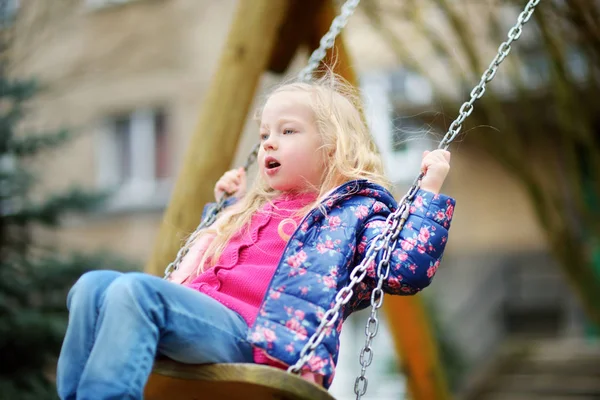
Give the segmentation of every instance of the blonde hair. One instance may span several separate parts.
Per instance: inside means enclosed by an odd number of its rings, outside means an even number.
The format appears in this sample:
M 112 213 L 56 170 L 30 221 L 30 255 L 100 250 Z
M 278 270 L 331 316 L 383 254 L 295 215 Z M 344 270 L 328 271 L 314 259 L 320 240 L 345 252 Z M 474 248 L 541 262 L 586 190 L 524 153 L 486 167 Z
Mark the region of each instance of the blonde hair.
M 320 187 L 314 188 L 318 195 L 315 201 L 300 210 L 298 214 L 304 215 L 317 206 L 327 193 L 346 182 L 359 179 L 365 179 L 389 189 L 391 185 L 385 177 L 382 160 L 365 122 L 359 96 L 356 90 L 340 77 L 328 71 L 319 78 L 307 83 L 303 82 L 286 83 L 273 90 L 270 95 L 283 92 L 302 92 L 310 94 L 310 106 L 313 110 L 318 131 L 322 138 L 321 154 L 324 158 L 326 167 L 322 176 Z M 252 216 L 265 204 L 278 196 L 282 192 L 270 188 L 259 172 L 253 185 L 238 203 L 233 211 L 226 212 L 210 227 L 198 233 L 196 239 L 204 235 L 215 235 L 214 239 L 206 249 L 199 266 L 198 273 L 204 270 L 206 265 L 214 266 L 227 244 L 233 236 L 244 228 L 248 229 Z M 265 103 L 256 114 L 261 114 Z

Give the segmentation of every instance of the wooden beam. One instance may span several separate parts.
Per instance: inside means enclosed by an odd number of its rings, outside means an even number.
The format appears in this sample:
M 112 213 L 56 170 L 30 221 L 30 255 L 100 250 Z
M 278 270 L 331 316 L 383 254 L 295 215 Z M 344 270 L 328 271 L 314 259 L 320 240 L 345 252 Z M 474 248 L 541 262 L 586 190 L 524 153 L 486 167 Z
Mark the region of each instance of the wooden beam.
M 325 65 L 330 68 L 333 67 L 334 72 L 345 79 L 351 84 L 356 86 L 358 82 L 351 60 L 343 41 L 343 35 L 340 34 L 337 38 L 333 47 L 327 51 L 325 59 L 321 65 Z M 339 12 L 333 1 L 329 0 L 321 3 L 321 5 L 316 16 L 312 22 L 313 28 L 307 36 L 306 43 L 309 50 L 309 54 L 319 47 L 321 38 L 327 33 L 333 20 Z
M 434 337 L 422 302 L 418 294 L 417 296 L 385 296 L 383 307 L 396 350 L 400 357 L 401 370 L 406 374 L 409 390 L 412 394 L 411 398 L 415 400 L 448 400 L 452 397 L 450 393 L 445 375 L 439 359 L 436 342 Z
M 400 358 L 401 370 L 406 374 L 410 391 L 414 400 L 449 400 L 451 396 L 438 356 L 436 342 L 430 328 L 429 322 L 419 296 L 385 296 L 383 309 L 388 321 L 397 352 Z M 334 71 L 355 86 L 359 84 L 348 53 L 341 36 L 336 39 L 334 48 L 328 52 L 325 62 L 329 65 L 335 60 Z M 308 39 L 308 45 L 313 48 L 317 46 L 320 39 L 328 30 L 332 20 L 338 11 L 329 0 L 323 4 L 315 21 L 315 27 Z
M 285 72 L 301 46 L 306 43 L 307 38 L 312 32 L 316 14 L 327 0 L 289 0 L 290 4 L 285 20 L 281 27 L 269 64 L 269 71 L 281 74 Z
M 204 204 L 213 200 L 213 187 L 218 178 L 230 167 L 259 79 L 267 67 L 275 43 L 289 7 L 289 0 L 254 0 L 239 2 L 223 52 L 203 106 L 197 128 L 190 140 L 172 196 L 154 245 L 153 253 L 145 268 L 148 273 L 161 275 L 167 264 L 173 260 L 185 236 L 191 233 L 199 222 Z

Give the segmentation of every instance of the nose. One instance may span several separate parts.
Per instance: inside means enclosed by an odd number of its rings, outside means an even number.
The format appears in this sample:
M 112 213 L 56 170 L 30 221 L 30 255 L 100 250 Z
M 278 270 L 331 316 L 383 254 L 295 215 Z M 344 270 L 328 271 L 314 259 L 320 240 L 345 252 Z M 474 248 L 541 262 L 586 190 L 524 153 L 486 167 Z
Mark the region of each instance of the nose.
M 276 150 L 277 148 L 277 141 L 275 137 L 271 134 L 267 139 L 263 141 L 263 148 L 265 151 L 270 150 Z

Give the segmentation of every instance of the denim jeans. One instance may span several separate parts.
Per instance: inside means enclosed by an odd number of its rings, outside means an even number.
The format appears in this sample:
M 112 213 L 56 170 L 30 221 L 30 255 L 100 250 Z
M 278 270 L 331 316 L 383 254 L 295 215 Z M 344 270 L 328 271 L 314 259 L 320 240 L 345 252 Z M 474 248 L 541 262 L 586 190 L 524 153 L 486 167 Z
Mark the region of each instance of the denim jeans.
M 253 362 L 252 347 L 245 339 L 248 326 L 241 316 L 210 297 L 194 290 L 150 275 L 136 272 L 124 273 L 103 270 L 89 272 L 83 275 L 72 288 L 68 295 L 69 323 L 58 362 L 57 375 L 57 388 L 61 400 L 142 399 L 144 387 L 149 376 L 157 353 L 183 363 L 212 363 Z

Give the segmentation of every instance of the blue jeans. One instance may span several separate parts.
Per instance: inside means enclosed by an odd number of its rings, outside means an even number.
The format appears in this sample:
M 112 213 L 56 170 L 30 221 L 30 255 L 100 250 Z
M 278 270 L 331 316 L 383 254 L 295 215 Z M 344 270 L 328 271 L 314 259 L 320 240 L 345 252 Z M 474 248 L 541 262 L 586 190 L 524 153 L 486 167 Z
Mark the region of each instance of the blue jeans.
M 253 362 L 252 347 L 245 339 L 248 326 L 241 316 L 210 297 L 194 290 L 150 275 L 136 272 L 126 273 L 102 270 L 89 272 L 83 275 L 72 288 L 68 295 L 69 323 L 58 362 L 57 375 L 57 389 L 61 400 L 142 399 L 144 387 L 152 369 L 154 359 L 158 353 L 180 362 L 197 364 L 210 363 Z

